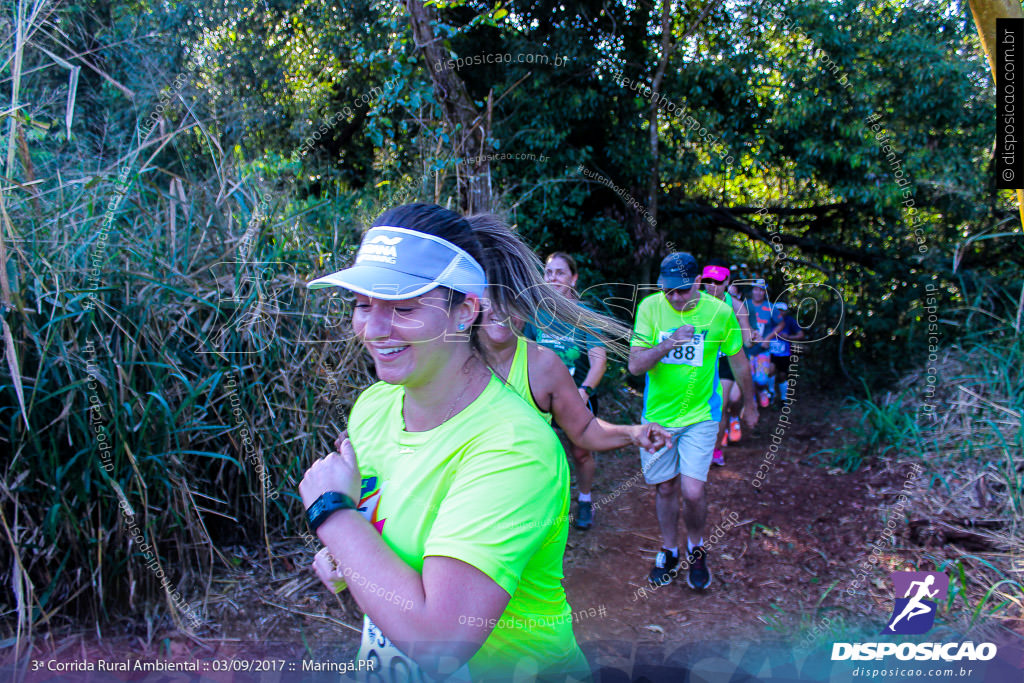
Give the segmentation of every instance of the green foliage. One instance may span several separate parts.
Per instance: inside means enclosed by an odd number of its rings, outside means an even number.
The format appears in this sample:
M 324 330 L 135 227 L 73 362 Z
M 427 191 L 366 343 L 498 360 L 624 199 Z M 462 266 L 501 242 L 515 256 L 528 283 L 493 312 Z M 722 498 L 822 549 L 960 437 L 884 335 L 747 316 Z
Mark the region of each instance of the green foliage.
M 951 576 L 944 627 L 960 635 L 979 629 L 990 629 L 1007 620 L 1019 619 L 1024 612 L 1024 587 L 1014 577 L 1010 560 L 1021 552 L 1019 522 L 1024 500 L 1024 486 L 1019 457 L 1024 447 L 1024 428 L 1019 417 L 1024 413 L 1024 339 L 1018 328 L 1003 326 L 988 328 L 978 322 L 991 320 L 991 315 L 977 318 L 963 348 L 944 350 L 925 366 L 903 379 L 895 395 L 848 400 L 847 410 L 854 411 L 857 420 L 846 446 L 816 454 L 830 464 L 853 472 L 868 458 L 878 465 L 912 462 L 924 467 L 919 486 L 909 493 L 911 519 L 936 524 L 953 535 L 941 544 L 949 547 L 924 554 L 925 561 Z M 970 540 L 989 552 L 966 553 L 956 546 Z
M 26 414 L 10 399 L 0 409 L 0 434 L 12 447 L 13 458 L 3 465 L 9 495 L 3 506 L 27 578 L 39 588 L 31 603 L 33 623 L 57 612 L 101 617 L 113 606 L 129 604 L 129 584 L 118 577 L 133 576 L 135 595 L 144 600 L 164 592 L 139 544 L 151 545 L 172 591 L 195 592 L 220 556 L 212 548 L 244 540 L 257 545 L 300 533 L 303 516 L 294 488 L 310 460 L 330 450 L 329 442 L 342 430 L 354 389 L 366 383 L 369 376 L 352 338 L 326 327 L 322 303 L 295 289 L 322 267 L 306 240 L 296 240 L 286 227 L 266 230 L 258 240 L 254 260 L 244 261 L 230 245 L 238 239 L 227 230 L 202 230 L 191 221 L 220 213 L 237 227 L 257 200 L 248 190 L 219 206 L 201 197 L 207 186 L 188 186 L 194 201 L 190 207 L 176 206 L 168 194 L 144 187 L 131 195 L 142 210 L 115 219 L 108 243 L 79 244 L 72 236 L 103 219 L 89 210 L 63 214 L 64 234 L 35 232 L 35 246 L 28 240 L 12 245 L 31 271 L 88 272 L 94 258 L 103 264 L 97 287 L 86 282 L 57 290 L 37 280 L 33 288 L 16 272 L 12 284 L 26 295 L 28 306 L 9 315 L 26 392 Z M 101 208 L 102 201 L 88 202 L 83 195 L 108 196 L 118 189 L 105 180 L 73 198 L 77 206 Z M 145 217 L 184 211 L 188 214 L 173 232 L 163 223 L 148 227 Z M 0 385 L 0 393 L 14 399 L 9 375 Z M 344 251 L 345 242 L 327 242 L 323 252 Z M 135 511 L 131 520 L 121 508 Z
M 103 79 L 81 78 L 76 107 L 101 107 L 111 115 L 75 116 L 72 138 L 52 133 L 37 138 L 13 177 L 33 187 L 5 194 L 6 274 L 12 292 L 11 307 L 4 310 L 18 364 L 0 371 L 0 436 L 11 456 L 0 460 L 4 484 L 0 507 L 6 552 L 0 553 L 0 569 L 18 587 L 0 602 L 24 633 L 59 616 L 103 623 L 154 601 L 165 602 L 177 624 L 190 627 L 214 564 L 231 565 L 217 548 L 243 540 L 270 553 L 270 542 L 299 534 L 304 522 L 295 487 L 309 461 L 329 451 L 357 389 L 371 380 L 357 345 L 323 297 L 307 297 L 302 283 L 320 273 L 332 256 L 346 254 L 359 230 L 347 217 L 376 194 L 321 200 L 278 191 L 295 162 L 275 154 L 253 163 L 219 131 L 192 77 L 176 78 L 186 57 L 146 50 L 138 18 L 117 15 L 104 38 L 127 41 L 128 53 L 140 60 L 130 68 L 111 55 L 108 77 L 138 97 L 140 112 L 119 106 L 126 93 Z M 26 52 L 21 97 L 62 86 L 37 45 L 59 54 L 63 47 L 41 29 Z M 23 126 L 63 115 L 64 99 L 33 99 Z M 54 20 L 80 28 L 97 19 L 73 6 Z M 181 21 L 161 14 L 150 18 L 154 25 Z M 24 386 L 24 409 L 14 384 Z M 178 592 L 192 608 L 174 603 Z
M 771 248 L 737 232 L 741 220 L 766 234 L 779 233 L 797 282 L 821 282 L 837 290 L 820 311 L 816 332 L 834 328 L 838 332 L 818 347 L 818 357 L 846 355 L 850 377 L 893 377 L 915 360 L 927 284 L 951 293 L 941 303 L 947 310 L 984 288 L 981 279 L 995 267 L 1004 282 L 1014 275 L 1005 265 L 1014 239 L 971 243 L 965 276 L 949 271 L 948 246 L 1012 214 L 1008 196 L 990 200 L 991 99 L 987 67 L 976 46 L 972 21 L 939 3 L 886 4 L 878 8 L 846 0 L 836 3 L 731 5 L 716 8 L 674 54 L 661 87 L 658 223 L 652 231 L 629 201 L 650 207 L 647 186 L 652 162 L 648 137 L 649 98 L 612 80 L 617 74 L 649 85 L 660 53 L 658 4 L 637 7 L 541 2 L 518 3 L 502 27 L 476 25 L 468 8 L 442 13 L 442 22 L 454 22 L 451 50 L 459 56 L 500 53 L 564 55 L 566 67 L 482 63 L 458 71 L 479 103 L 494 93 L 496 125 L 491 133 L 496 150 L 550 155 L 549 162 L 493 162 L 492 173 L 522 232 L 543 251 L 564 250 L 600 267 L 587 282 L 635 282 L 649 274 L 671 244 L 703 258 L 721 256 L 749 264 L 779 292 L 789 285 Z M 708 134 L 704 137 L 670 112 L 668 104 L 691 115 Z M 680 8 L 671 28 L 677 37 L 697 12 Z M 621 194 L 574 171 L 581 164 L 621 189 Z M 759 206 L 779 213 L 756 217 Z M 944 323 L 945 335 L 958 332 Z
M 904 404 L 906 392 L 883 402 L 874 398 L 866 386 L 867 398 L 848 398 L 844 409 L 853 412 L 858 416 L 848 433 L 848 440 L 839 448 L 822 450 L 810 456 L 824 461 L 829 466 L 838 467 L 847 472 L 853 472 L 860 468 L 865 459 L 872 458 L 880 459 L 920 452 L 921 448 L 921 430 L 917 415 Z
M 977 555 L 966 555 L 961 559 L 949 560 L 933 557 L 929 558 L 936 562 L 937 570 L 951 574 L 946 604 L 942 606 L 945 615 L 961 614 L 960 623 L 953 622 L 962 632 L 987 623 L 982 619 L 1015 619 L 1024 609 L 1024 584 L 1008 577 L 1004 569 Z M 962 609 L 957 611 L 958 602 Z
M 164 592 L 129 535 L 119 503 L 138 511 L 139 526 L 165 567 L 187 568 L 171 582 L 189 592 L 220 558 L 210 545 L 293 535 L 301 512 L 292 492 L 306 462 L 327 447 L 369 371 L 344 329 L 342 310 L 304 293 L 303 281 L 346 262 L 360 231 L 387 206 L 414 200 L 456 203 L 458 130 L 451 129 L 401 2 L 200 3 L 90 3 L 45 7 L 19 60 L 4 60 L 11 96 L 5 195 L 10 328 L 19 368 L 0 370 L 0 438 L 10 447 L 0 508 L 14 553 L 0 554 L 0 572 L 26 588 L 11 606 L 23 626 L 64 614 L 100 615 L 107 606 L 160 597 Z M 565 250 L 580 257 L 582 282 L 599 308 L 630 309 L 632 298 L 613 283 L 644 284 L 671 244 L 700 258 L 722 256 L 770 278 L 773 292 L 786 290 L 785 261 L 795 283 L 827 283 L 815 293 L 817 357 L 843 357 L 853 375 L 890 376 L 920 360 L 929 337 L 925 285 L 942 291 L 944 345 L 961 336 L 986 358 L 999 359 L 1019 311 L 1019 234 L 1006 225 L 1012 200 L 990 187 L 991 92 L 969 18 L 938 2 L 722 3 L 688 36 L 701 8 L 674 6 L 669 38 L 679 42 L 661 81 L 656 197 L 647 196 L 654 160 L 648 126 L 650 99 L 614 80 L 622 76 L 650 85 L 661 55 L 659 4 L 539 0 L 513 3 L 438 2 L 435 32 L 452 58 L 497 54 L 547 56 L 543 60 L 479 63 L 457 70 L 477 108 L 486 150 L 530 156 L 489 164 L 496 203 L 539 251 Z M 874 401 L 869 393 L 852 445 L 834 462 L 854 470 L 862 459 L 932 446 L 936 436 L 918 428 L 905 404 Z M 991 421 L 990 430 L 968 442 L 963 453 L 990 458 L 1012 509 L 1021 511 L 1020 439 Z M 865 117 L 876 113 L 911 184 L 924 252 L 895 173 Z M 1021 412 L 1020 355 L 1015 366 L 988 362 L 1011 409 Z M 272 487 L 264 488 L 240 435 L 243 425 L 252 436 Z M 240 424 L 225 386 L 239 385 Z M 770 249 L 770 234 L 783 237 L 784 259 Z M 81 69 L 76 82 L 54 56 Z M 101 456 L 100 433 L 110 446 L 110 468 Z M 657 225 L 643 220 L 657 199 Z M 14 50 L 7 20 L 4 49 Z M 134 595 L 120 578 L 137 581 Z

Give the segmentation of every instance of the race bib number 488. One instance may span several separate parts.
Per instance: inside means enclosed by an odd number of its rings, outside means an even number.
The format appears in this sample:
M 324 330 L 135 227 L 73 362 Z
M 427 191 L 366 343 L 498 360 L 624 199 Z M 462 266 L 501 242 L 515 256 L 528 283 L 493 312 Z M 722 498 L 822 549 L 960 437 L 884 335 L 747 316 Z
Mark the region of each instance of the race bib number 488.
M 661 362 L 668 364 L 683 364 L 698 367 L 702 366 L 706 333 L 695 333 L 692 340 L 681 346 L 676 346 L 667 354 L 662 358 Z M 659 343 L 665 340 L 671 335 L 671 331 L 667 332 L 661 332 L 659 336 Z

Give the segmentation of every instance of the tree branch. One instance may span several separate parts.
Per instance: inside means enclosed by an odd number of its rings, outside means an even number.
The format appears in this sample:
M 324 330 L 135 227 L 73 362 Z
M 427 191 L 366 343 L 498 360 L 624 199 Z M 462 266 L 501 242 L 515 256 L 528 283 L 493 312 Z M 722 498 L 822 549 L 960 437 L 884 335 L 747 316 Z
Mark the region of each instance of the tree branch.
M 425 7 L 422 0 L 407 0 L 406 4 L 409 14 L 415 43 L 425 58 L 427 70 L 430 74 L 435 95 L 442 106 L 447 124 L 452 132 L 455 157 L 472 161 L 466 163 L 467 175 L 457 174 L 457 178 L 461 208 L 467 212 L 491 211 L 491 188 L 489 162 L 485 155 L 488 135 L 485 114 L 478 112 L 464 82 L 450 66 L 447 53 L 434 34 L 433 23 L 435 17 L 433 11 Z

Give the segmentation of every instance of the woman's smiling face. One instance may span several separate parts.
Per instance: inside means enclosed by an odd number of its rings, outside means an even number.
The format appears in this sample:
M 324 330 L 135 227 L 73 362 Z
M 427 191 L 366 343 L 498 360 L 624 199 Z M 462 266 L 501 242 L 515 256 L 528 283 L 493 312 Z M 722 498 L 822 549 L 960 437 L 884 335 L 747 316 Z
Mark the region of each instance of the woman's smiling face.
M 480 329 L 481 333 L 481 340 L 487 348 L 492 350 L 504 347 L 516 338 L 516 331 L 521 331 L 524 325 L 524 321 L 516 317 L 505 313 L 495 308 L 492 303 L 488 303 L 482 312 Z
M 378 377 L 385 382 L 411 387 L 421 386 L 434 380 L 446 367 L 460 343 L 466 343 L 467 332 L 458 330 L 459 307 L 450 307 L 448 293 L 445 288 L 436 288 L 430 292 L 416 298 L 394 301 L 375 299 L 356 293 L 352 324 L 356 334 L 370 353 L 375 365 Z

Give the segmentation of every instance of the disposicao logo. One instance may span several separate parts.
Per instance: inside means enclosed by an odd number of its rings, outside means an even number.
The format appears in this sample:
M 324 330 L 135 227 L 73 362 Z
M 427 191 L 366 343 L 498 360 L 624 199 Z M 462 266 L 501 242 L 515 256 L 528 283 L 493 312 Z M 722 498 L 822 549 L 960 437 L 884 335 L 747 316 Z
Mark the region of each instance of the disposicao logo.
M 938 603 L 945 600 L 948 593 L 949 579 L 945 574 L 938 572 L 921 572 L 899 571 L 891 574 L 896 598 L 892 613 L 882 634 L 889 635 L 918 635 L 926 633 L 933 627 Z M 981 643 L 976 646 L 972 641 L 943 643 L 930 642 L 914 643 L 876 642 L 864 643 L 833 643 L 831 660 L 880 660 L 888 656 L 895 656 L 900 660 L 931 660 L 956 661 L 964 659 L 971 661 L 986 661 L 995 657 L 998 648 L 992 643 Z

